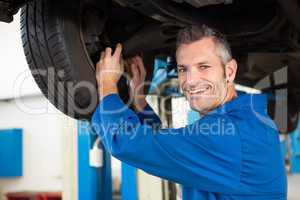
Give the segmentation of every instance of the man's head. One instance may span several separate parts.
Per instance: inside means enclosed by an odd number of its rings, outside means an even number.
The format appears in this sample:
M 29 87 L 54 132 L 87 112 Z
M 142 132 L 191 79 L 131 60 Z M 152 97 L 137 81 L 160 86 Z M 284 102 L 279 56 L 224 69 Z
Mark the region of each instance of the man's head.
M 213 109 L 223 103 L 233 98 L 236 94 L 233 85 L 237 69 L 237 63 L 232 57 L 230 47 L 224 36 L 215 30 L 204 25 L 200 26 L 196 25 L 192 25 L 183 29 L 178 33 L 176 57 L 178 69 L 178 75 L 180 86 L 193 109 L 203 114 Z

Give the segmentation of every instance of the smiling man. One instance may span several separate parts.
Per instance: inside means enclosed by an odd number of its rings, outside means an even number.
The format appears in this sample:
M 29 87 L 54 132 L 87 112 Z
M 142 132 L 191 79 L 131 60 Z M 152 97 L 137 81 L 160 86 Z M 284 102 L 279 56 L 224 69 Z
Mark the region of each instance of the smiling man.
M 179 35 L 177 43 L 177 53 L 176 55 L 178 67 L 178 76 L 180 85 L 192 108 L 203 114 L 236 97 L 236 93 L 233 84 L 232 84 L 236 74 L 237 68 L 237 63 L 231 56 L 229 45 L 222 35 L 208 28 L 202 30 L 196 27 L 192 29 L 181 32 Z
M 254 200 L 287 199 L 286 176 L 280 149 L 278 132 L 274 123 L 267 114 L 267 104 L 265 95 L 237 95 L 233 84 L 237 69 L 237 62 L 232 58 L 230 48 L 224 36 L 216 31 L 206 26 L 197 26 L 193 25 L 180 31 L 178 35 L 176 57 L 178 68 L 178 77 L 181 88 L 192 108 L 202 114 L 202 118 L 190 125 L 177 129 L 160 129 L 157 125 L 160 121 L 146 101 L 143 92 L 143 83 L 145 76 L 144 66 L 141 57 L 137 56 L 125 62 L 125 66 L 130 66 L 132 73 L 132 78 L 130 84 L 130 92 L 135 110 L 129 109 L 118 96 L 117 83 L 124 70 L 124 66 L 121 61 L 121 45 L 118 45 L 114 53 L 109 47 L 101 54 L 101 58 L 97 66 L 96 76 L 99 88 L 100 103 L 93 115 L 92 122 L 95 131 L 99 134 L 106 149 L 114 156 L 120 160 L 154 175 L 182 184 L 184 200 L 202 200 L 229 199 Z

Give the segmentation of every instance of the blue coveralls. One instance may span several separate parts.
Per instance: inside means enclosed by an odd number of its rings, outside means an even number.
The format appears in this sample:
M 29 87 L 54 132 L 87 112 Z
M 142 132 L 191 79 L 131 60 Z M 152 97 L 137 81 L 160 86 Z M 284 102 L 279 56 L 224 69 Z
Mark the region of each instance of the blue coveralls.
M 287 185 L 285 169 L 281 153 L 278 132 L 274 123 L 267 114 L 267 103 L 265 95 L 252 95 L 248 94 L 240 95 L 233 100 L 217 108 L 192 124 L 182 128 L 172 129 L 161 129 L 153 126 L 160 123 L 159 118 L 155 115 L 150 106 L 146 106 L 143 112 L 137 114 L 126 106 L 124 104 L 117 94 L 111 94 L 103 98 L 92 117 L 92 124 L 95 131 L 101 136 L 103 145 L 115 157 L 128 164 L 141 169 L 150 174 L 182 184 L 183 200 L 211 200 L 220 199 L 260 200 L 287 199 Z

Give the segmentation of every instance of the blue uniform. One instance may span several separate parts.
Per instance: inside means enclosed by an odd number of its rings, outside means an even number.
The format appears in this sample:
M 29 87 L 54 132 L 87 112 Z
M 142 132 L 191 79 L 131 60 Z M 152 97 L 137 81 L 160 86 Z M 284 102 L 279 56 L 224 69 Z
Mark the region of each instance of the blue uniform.
M 274 123 L 267 114 L 267 107 L 266 95 L 240 95 L 233 100 L 217 108 L 192 124 L 182 128 L 172 129 L 162 129 L 157 126 L 161 122 L 148 105 L 141 113 L 135 113 L 124 104 L 117 94 L 111 94 L 103 98 L 92 117 L 92 124 L 95 131 L 101 136 L 103 145 L 113 156 L 126 163 L 141 169 L 146 172 L 162 178 L 182 184 L 183 200 L 205 200 L 226 199 L 256 200 L 287 199 L 287 185 L 285 169 L 281 153 L 278 132 Z

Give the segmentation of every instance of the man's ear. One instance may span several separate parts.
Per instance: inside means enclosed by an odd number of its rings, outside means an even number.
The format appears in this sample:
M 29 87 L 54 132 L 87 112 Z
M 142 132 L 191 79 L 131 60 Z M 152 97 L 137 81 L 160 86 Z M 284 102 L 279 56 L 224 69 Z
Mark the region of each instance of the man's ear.
M 234 82 L 237 71 L 238 65 L 237 67 L 237 63 L 235 59 L 232 59 L 226 64 L 225 69 L 226 79 L 227 83 L 232 84 Z

